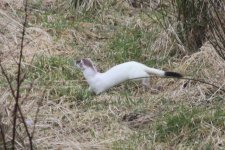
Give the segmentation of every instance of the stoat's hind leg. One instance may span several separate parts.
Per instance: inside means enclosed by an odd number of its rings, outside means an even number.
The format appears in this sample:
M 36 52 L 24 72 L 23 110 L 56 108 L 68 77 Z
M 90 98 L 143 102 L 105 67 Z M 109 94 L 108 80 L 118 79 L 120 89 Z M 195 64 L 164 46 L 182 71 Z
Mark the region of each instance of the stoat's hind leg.
M 135 95 L 142 94 L 147 92 L 149 88 L 149 78 L 143 78 L 142 80 L 141 78 L 142 84 L 140 85 L 139 83 L 135 88 Z
M 142 88 L 141 88 L 143 92 L 144 92 L 148 91 L 150 87 L 149 84 L 149 78 L 143 78 L 142 81 Z
M 149 78 L 143 78 L 142 81 L 142 85 L 146 88 L 150 87 L 149 86 Z

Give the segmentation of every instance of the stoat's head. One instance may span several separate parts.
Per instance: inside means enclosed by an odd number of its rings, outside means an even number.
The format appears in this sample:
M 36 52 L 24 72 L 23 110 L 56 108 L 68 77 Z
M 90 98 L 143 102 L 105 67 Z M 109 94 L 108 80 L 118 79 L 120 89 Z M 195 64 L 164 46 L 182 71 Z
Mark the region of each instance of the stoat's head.
M 97 70 L 95 66 L 91 60 L 90 58 L 84 58 L 80 60 L 78 60 L 75 62 L 77 67 L 83 71 L 87 69 L 90 69 L 97 72 Z
M 91 60 L 90 58 L 84 58 L 80 60 L 77 60 L 75 63 L 75 65 L 80 69 L 81 69 L 84 74 L 84 75 L 88 76 L 92 76 L 97 73 L 97 70 L 95 66 Z

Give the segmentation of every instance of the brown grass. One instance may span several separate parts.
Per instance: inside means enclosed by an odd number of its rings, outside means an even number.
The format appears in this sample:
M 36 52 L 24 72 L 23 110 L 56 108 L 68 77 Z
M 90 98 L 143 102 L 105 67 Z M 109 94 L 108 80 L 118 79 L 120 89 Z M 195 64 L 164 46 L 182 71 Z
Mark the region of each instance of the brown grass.
M 31 68 L 39 68 L 40 72 L 31 69 L 29 73 L 39 76 L 36 78 L 28 77 L 23 86 L 23 91 L 21 97 L 24 98 L 31 83 L 33 83 L 31 91 L 26 101 L 21 101 L 20 103 L 30 129 L 32 129 L 35 118 L 36 110 L 40 109 L 37 120 L 35 135 L 33 141 L 36 149 L 116 149 L 117 142 L 125 142 L 120 145 L 122 149 L 129 148 L 129 143 L 131 149 L 145 149 L 149 148 L 156 149 L 185 149 L 192 148 L 197 143 L 192 143 L 188 140 L 192 133 L 187 129 L 183 128 L 182 131 L 175 136 L 170 137 L 164 141 L 157 140 L 157 132 L 155 127 L 159 123 L 164 122 L 167 115 L 176 114 L 178 109 L 184 106 L 192 110 L 192 108 L 200 109 L 204 108 L 213 113 L 214 109 L 218 106 L 224 107 L 224 93 L 213 87 L 208 85 L 192 81 L 173 79 L 163 79 L 153 77 L 151 81 L 151 87 L 147 92 L 143 92 L 135 82 L 131 82 L 125 83 L 106 92 L 98 96 L 91 95 L 84 92 L 87 87 L 86 83 L 79 71 L 74 68 L 71 64 L 63 64 L 74 73 L 74 78 L 67 79 L 60 76 L 61 66 L 56 64 L 52 65 L 47 61 L 43 68 L 34 63 L 41 55 L 48 56 L 49 58 L 56 56 L 64 60 L 76 58 L 89 57 L 95 60 L 100 69 L 104 70 L 113 65 L 113 58 L 108 57 L 109 50 L 108 46 L 112 39 L 114 39 L 120 29 L 127 28 L 139 29 L 146 32 L 161 28 L 151 18 L 147 18 L 147 15 L 142 14 L 142 10 L 135 9 L 123 1 L 111 8 L 103 9 L 99 21 L 90 22 L 80 21 L 75 23 L 73 27 L 70 26 L 65 29 L 58 29 L 52 28 L 50 30 L 40 22 L 36 24 L 32 24 L 27 29 L 25 40 L 28 44 L 24 48 L 24 67 Z M 194 53 L 190 55 L 186 55 L 182 58 L 176 55 L 170 57 L 171 51 L 177 48 L 177 45 L 168 33 L 161 29 L 153 43 L 147 44 L 148 49 L 153 49 L 143 54 L 143 58 L 169 58 L 161 67 L 167 70 L 173 70 L 184 74 L 192 78 L 203 79 L 220 87 L 225 89 L 225 62 L 217 54 L 212 46 L 207 42 L 201 47 L 200 51 Z M 22 25 L 19 18 L 9 10 L 0 10 L 0 26 L 2 26 L 0 39 L 1 55 L 1 61 L 11 75 L 14 76 L 13 64 L 15 66 Z M 215 149 L 223 147 L 225 143 L 223 132 L 224 125 L 219 126 L 202 121 L 198 131 L 195 136 L 200 138 L 198 148 L 204 149 L 206 144 L 210 144 Z M 1 121 L 5 129 L 6 140 L 11 141 L 12 113 L 13 101 L 4 79 L 0 77 L 1 84 L 0 91 L 0 107 Z M 26 149 L 28 142 L 21 123 L 19 123 L 17 132 L 17 149 Z M 63 89 L 66 89 L 70 86 L 76 93 L 72 95 L 73 91 L 63 93 Z M 139 141 L 135 136 L 140 134 L 140 140 L 143 132 L 148 135 Z M 44 72 L 44 77 L 38 75 Z M 53 74 L 49 75 L 51 72 L 57 70 Z M 76 42 L 75 46 L 69 45 Z M 107 6 L 107 2 L 101 4 Z M 134 141 L 137 145 L 131 145 Z M 51 79 L 45 80 L 48 76 Z M 130 17 L 129 13 L 134 13 Z M 143 38 L 141 42 L 146 42 Z M 81 90 L 83 93 L 79 96 Z M 52 14 L 53 19 L 56 17 Z M 13 8 L 18 11 L 18 8 Z M 58 78 L 53 75 L 59 76 Z

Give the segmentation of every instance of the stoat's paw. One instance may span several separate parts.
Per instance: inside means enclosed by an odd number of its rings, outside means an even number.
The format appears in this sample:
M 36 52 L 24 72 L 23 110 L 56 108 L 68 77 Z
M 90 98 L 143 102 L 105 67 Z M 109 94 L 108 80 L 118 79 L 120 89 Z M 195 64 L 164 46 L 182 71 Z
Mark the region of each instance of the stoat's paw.
M 92 93 L 95 91 L 89 86 L 88 91 Z

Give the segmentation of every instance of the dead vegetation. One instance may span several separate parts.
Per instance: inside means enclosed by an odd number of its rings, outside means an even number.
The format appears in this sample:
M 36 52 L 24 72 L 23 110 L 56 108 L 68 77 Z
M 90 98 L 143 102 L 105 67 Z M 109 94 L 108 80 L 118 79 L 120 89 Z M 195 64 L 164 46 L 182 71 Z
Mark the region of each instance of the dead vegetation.
M 42 3 L 30 2 L 29 21 L 26 31 L 24 53 L 22 66 L 27 75 L 22 85 L 20 106 L 23 111 L 26 122 L 30 130 L 36 125 L 33 143 L 35 149 L 208 149 L 219 149 L 225 146 L 224 128 L 225 110 L 224 93 L 217 88 L 197 82 L 184 80 L 152 78 L 151 87 L 146 93 L 140 90 L 136 82 L 129 81 L 98 96 L 94 96 L 87 92 L 87 86 L 81 74 L 73 65 L 73 60 L 77 58 L 90 57 L 98 64 L 99 70 L 105 70 L 117 63 L 133 59 L 144 63 L 150 66 L 180 72 L 192 78 L 201 79 L 225 89 L 225 63 L 209 41 L 204 42 L 199 50 L 190 54 L 180 40 L 174 24 L 170 24 L 165 31 L 159 23 L 165 19 L 160 17 L 160 12 L 157 8 L 159 4 L 155 1 L 155 7 L 135 7 L 127 1 L 113 1 L 83 0 L 80 7 L 76 4 L 77 10 L 69 9 L 73 3 L 69 4 L 62 1 L 43 1 Z M 21 5 L 3 1 L 0 11 L 0 51 L 1 63 L 6 69 L 11 78 L 15 77 L 17 60 L 22 28 L 22 16 Z M 1 74 L 0 81 L 0 108 L 1 131 L 4 131 L 6 146 L 10 148 L 12 137 L 12 117 L 14 101 L 5 79 Z M 16 149 L 28 149 L 28 140 L 20 118 L 17 128 Z M 0 135 L 0 145 L 3 149 L 4 138 Z M 34 123 L 38 108 L 37 123 Z M 166 3 L 162 4 L 166 8 L 170 6 Z

